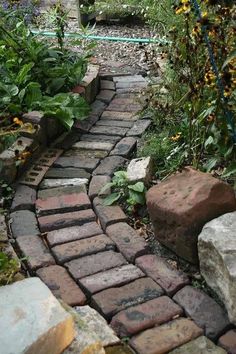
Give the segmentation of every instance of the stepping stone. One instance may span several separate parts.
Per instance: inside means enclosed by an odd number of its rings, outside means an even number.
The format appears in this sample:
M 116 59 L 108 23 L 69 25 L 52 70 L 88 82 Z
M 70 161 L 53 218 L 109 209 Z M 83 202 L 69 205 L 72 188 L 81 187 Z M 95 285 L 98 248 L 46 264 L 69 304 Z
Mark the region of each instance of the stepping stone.
M 103 126 L 118 127 L 131 128 L 133 126 L 133 122 L 121 120 L 116 120 L 102 119 L 97 122 L 96 126 Z
M 80 226 L 74 226 L 53 231 L 47 233 L 47 240 L 51 248 L 52 247 L 61 244 L 86 238 L 101 234 L 103 232 L 99 225 L 95 222 L 90 222 Z
M 91 109 L 90 116 L 96 116 L 100 117 L 102 113 L 105 109 L 107 105 L 105 103 L 100 100 L 96 99 L 91 105 L 90 107 Z
M 226 353 L 232 354 L 236 354 L 236 329 L 232 329 L 224 334 L 224 335 L 220 337 L 218 341 L 218 345 L 223 348 L 228 352 Z
M 116 129 L 115 130 L 108 126 L 98 126 L 96 125 L 90 129 L 90 133 L 95 134 L 101 134 L 108 135 L 108 134 L 116 136 L 125 136 L 128 130 L 128 128 L 120 127 L 116 127 Z
M 107 111 L 104 111 L 101 117 L 101 121 L 107 120 L 124 121 L 133 122 L 137 121 L 138 117 L 135 113 L 129 112 L 120 112 L 119 110 L 117 111 L 111 111 L 105 110 Z
M 126 160 L 126 159 L 120 156 L 111 156 L 107 157 L 103 160 L 101 162 L 95 170 L 94 169 L 93 175 L 105 175 L 112 176 L 117 169 L 125 164 Z
M 78 193 L 85 192 L 85 193 L 87 192 L 85 186 L 86 185 L 80 185 L 76 186 L 68 186 L 55 188 L 40 190 L 38 192 L 38 199 L 47 199 L 51 197 L 61 196 L 61 195 Z
M 69 150 L 63 154 L 63 157 L 73 157 L 79 159 L 89 158 L 92 159 L 101 159 L 105 158 L 108 154 L 108 151 L 103 150 L 99 150 L 76 148 L 78 149 L 73 149 Z
M 93 176 L 89 185 L 89 189 L 88 193 L 89 197 L 93 200 L 99 193 L 101 196 L 105 196 L 111 193 L 111 189 L 108 187 L 105 191 L 101 193 L 101 189 L 111 181 L 111 178 L 108 176 L 104 175 L 100 175 L 96 176 Z
M 112 240 L 110 240 L 107 236 L 102 234 L 102 235 L 95 236 L 77 241 L 71 242 L 53 247 L 52 251 L 59 264 L 64 263 L 77 258 L 93 254 L 104 251 L 110 250 L 114 250 L 115 246 Z
M 176 318 L 180 316 L 183 312 L 180 306 L 176 305 L 168 296 L 163 296 L 158 298 L 151 300 L 139 305 L 131 307 L 125 310 L 120 312 L 114 316 L 111 322 L 111 326 L 120 337 L 131 336 L 148 328 L 160 325 Z
M 152 328 L 154 329 L 149 329 L 134 337 L 133 337 L 129 343 L 132 348 L 136 350 L 140 354 L 158 354 L 167 353 L 173 349 L 202 335 L 202 329 L 197 326 L 194 322 L 188 319 L 182 318 L 183 319 L 178 319 L 158 327 Z
M 40 227 L 41 232 L 53 231 L 54 230 L 60 229 L 71 226 L 82 225 L 87 222 L 95 221 L 96 218 L 94 213 L 91 208 L 86 210 L 83 210 L 67 213 L 44 216 L 39 217 L 38 220 Z
M 0 214 L 0 242 L 6 242 L 8 241 L 7 226 L 5 218 L 6 217 L 2 214 Z
M 206 337 L 202 336 L 198 338 L 186 344 L 185 344 L 178 348 L 170 352 L 170 354 L 220 354 L 227 354 L 226 351 L 216 345 Z
M 145 240 L 139 235 L 137 233 L 133 228 L 126 223 L 122 222 L 119 222 L 107 227 L 106 232 L 108 235 L 114 242 L 119 250 L 124 256 L 128 261 L 133 262 L 137 257 L 141 256 L 150 252 L 149 247 Z
M 147 88 L 148 84 L 147 82 L 132 82 L 120 81 L 116 83 L 116 88 L 118 93 L 120 89 L 129 89 L 133 90 L 134 89 L 136 93 L 138 89 L 140 91 L 145 88 Z
M 12 203 L 11 207 L 11 211 L 24 210 L 30 210 L 34 211 L 34 206 L 36 198 L 36 191 L 35 189 L 25 185 L 18 185 Z
M 59 213 L 63 213 L 71 211 L 76 211 L 84 209 L 87 209 L 91 207 L 91 204 L 89 199 L 86 193 L 82 193 L 76 194 L 66 194 L 61 196 L 55 197 L 51 197 L 47 199 L 37 199 L 35 205 L 37 214 L 40 216 L 47 215 L 55 214 Z
M 41 182 L 40 187 L 40 189 L 47 189 L 59 187 L 70 186 L 81 186 L 81 185 L 85 187 L 88 183 L 88 179 L 82 178 L 68 178 L 64 179 L 45 179 Z
M 100 82 L 100 86 L 101 90 L 115 90 L 115 85 L 113 81 L 105 80 L 101 80 Z
M 106 109 L 107 111 L 126 112 L 131 112 L 135 113 L 139 112 L 143 108 L 141 104 L 136 101 L 132 99 L 126 98 L 120 99 L 122 98 L 115 98 L 109 105 Z
M 101 100 L 101 101 L 106 103 L 109 104 L 114 97 L 115 95 L 115 91 L 107 90 L 102 89 L 97 96 L 97 99 Z
M 91 141 L 98 142 L 110 142 L 115 144 L 116 143 L 120 140 L 120 138 L 119 136 L 97 135 L 89 134 L 85 134 L 81 137 L 81 141 L 88 141 L 93 142 Z
M 95 159 L 87 158 L 89 159 L 83 158 L 85 159 L 74 157 L 61 157 L 57 159 L 57 160 L 54 164 L 55 167 L 66 168 L 68 167 L 79 168 L 85 169 L 86 171 L 91 172 L 96 168 L 99 162 L 99 159 Z
M 74 149 L 83 149 L 98 150 L 111 151 L 112 147 L 113 149 L 114 144 L 107 142 L 90 142 L 80 141 L 78 142 L 71 147 Z
M 137 258 L 135 264 L 139 267 L 150 277 L 160 285 L 169 296 L 173 295 L 180 289 L 189 283 L 189 279 L 188 279 L 187 275 L 182 272 L 172 268 L 164 259 L 158 256 L 154 255 L 147 255 Z
M 73 260 L 65 264 L 65 265 L 72 276 L 76 281 L 84 277 L 113 268 L 126 264 L 128 263 L 123 256 L 119 253 L 112 251 L 105 251 L 107 252 L 102 252 L 92 255 Z
M 87 133 L 91 128 L 99 119 L 100 116 L 93 115 L 89 117 L 82 121 L 76 121 L 73 126 L 73 129 L 77 130 L 80 134 Z
M 135 150 L 137 143 L 137 139 L 131 137 L 127 138 L 127 137 L 120 140 L 120 141 L 111 152 L 110 155 L 118 155 L 123 157 L 127 157 Z
M 86 297 L 82 291 L 79 287 L 70 276 L 66 270 L 62 267 L 57 265 L 53 265 L 48 267 L 39 269 L 36 273 L 40 278 L 49 288 L 56 297 L 61 299 L 70 306 L 83 305 L 86 301 Z
M 46 180 L 47 179 L 51 178 L 56 179 L 62 178 L 60 179 L 71 178 L 84 178 L 88 179 L 90 178 L 90 174 L 84 170 L 83 169 L 73 168 L 50 168 L 45 175 Z
M 107 226 L 108 226 L 115 223 L 123 221 L 127 221 L 127 217 L 123 211 L 120 207 L 116 205 L 112 206 L 105 206 L 102 199 L 96 197 L 93 202 L 94 207 L 96 215 L 98 216 L 100 222 L 103 229 L 106 230 Z
M 141 75 L 133 75 L 131 76 L 120 76 L 114 77 L 113 82 L 114 80 L 114 83 L 124 82 L 128 82 L 132 83 L 133 82 L 135 83 L 140 82 L 147 83 L 146 79 Z
M 42 239 L 38 236 L 22 236 L 17 239 L 17 244 L 20 250 L 26 259 L 28 265 L 31 270 L 35 270 L 39 268 L 44 267 L 55 264 L 55 261 L 49 250 L 45 245 L 45 244 Z
M 132 128 L 128 131 L 126 135 L 129 136 L 137 136 L 141 137 L 151 124 L 151 120 L 146 119 L 144 120 L 139 120 L 136 122 L 135 123 Z
M 221 334 L 225 333 L 226 330 L 229 329 L 230 325 L 227 315 L 223 309 L 215 301 L 202 291 L 198 289 L 194 288 L 190 286 L 187 286 L 182 289 L 173 297 L 174 301 L 178 303 L 184 310 L 187 316 L 192 318 L 199 327 L 203 328 L 206 336 L 213 340 L 217 339 Z
M 146 88 L 146 84 L 144 87 L 135 86 L 137 87 L 131 86 L 130 88 L 128 84 L 127 86 L 129 87 L 118 88 L 116 89 L 116 93 L 118 97 L 122 94 L 138 94 L 142 93 L 143 89 Z
M 120 286 L 142 277 L 145 275 L 140 269 L 135 266 L 131 264 L 125 265 L 108 270 L 92 275 L 80 279 L 79 283 L 91 294 L 93 294 L 106 289 L 116 286 Z
M 1 317 L 0 322 L 0 331 L 1 353 L 8 354 L 12 353 L 16 354 L 25 353 L 46 353 L 55 354 L 62 353 L 70 344 L 73 340 L 75 335 L 73 318 L 60 304 L 48 288 L 39 278 L 35 277 L 16 282 L 11 285 L 4 286 L 0 288 Z
M 35 215 L 33 212 L 26 210 L 20 210 L 14 212 L 10 214 L 10 226 L 13 237 L 16 238 L 23 236 L 35 236 L 40 234 L 39 228 L 38 227 L 38 223 Z
M 111 288 L 98 293 L 92 296 L 92 303 L 95 308 L 105 317 L 109 319 L 113 316 L 118 312 L 123 310 L 129 307 L 137 305 L 141 303 L 145 302 L 163 295 L 163 291 L 152 279 L 148 278 L 141 278 L 121 287 Z

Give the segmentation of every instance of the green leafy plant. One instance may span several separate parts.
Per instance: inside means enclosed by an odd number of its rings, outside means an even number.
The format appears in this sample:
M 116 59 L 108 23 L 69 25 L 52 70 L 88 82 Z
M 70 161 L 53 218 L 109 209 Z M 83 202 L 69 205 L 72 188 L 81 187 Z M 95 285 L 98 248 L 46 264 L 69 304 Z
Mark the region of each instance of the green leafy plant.
M 143 182 L 139 182 L 135 183 L 130 182 L 127 176 L 127 172 L 122 171 L 115 172 L 111 182 L 105 185 L 100 192 L 100 195 L 109 188 L 111 188 L 113 192 L 104 199 L 104 205 L 108 206 L 113 204 L 117 202 L 128 205 L 128 209 L 131 210 L 135 207 L 139 205 L 145 205 L 145 194 L 146 190 L 145 186 Z
M 13 259 L 5 253 L 4 252 L 0 252 L 0 285 L 6 285 L 12 282 L 13 279 L 15 275 L 19 270 L 19 262 L 17 259 Z

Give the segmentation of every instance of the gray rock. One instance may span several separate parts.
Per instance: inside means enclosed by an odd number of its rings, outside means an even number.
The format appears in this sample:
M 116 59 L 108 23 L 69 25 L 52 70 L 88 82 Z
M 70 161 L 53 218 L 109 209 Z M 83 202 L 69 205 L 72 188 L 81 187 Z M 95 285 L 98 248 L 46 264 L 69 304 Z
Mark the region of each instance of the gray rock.
M 65 169 L 59 168 L 50 168 L 45 175 L 45 178 L 86 178 L 90 179 L 90 174 L 84 170 L 83 169 L 73 168 L 63 168 Z
M 127 171 L 127 176 L 129 180 L 133 182 L 142 181 L 146 183 L 149 183 L 151 179 L 152 171 L 152 162 L 150 157 L 145 157 L 147 158 L 138 158 L 131 160 L 131 161 L 128 166 Z
M 99 162 L 99 159 L 83 158 L 77 158 L 76 156 L 74 157 L 62 157 L 58 158 L 54 164 L 54 167 L 66 168 L 69 167 L 76 168 L 80 168 L 84 169 L 89 172 L 92 172 L 93 169 L 95 169 Z
M 205 336 L 202 336 L 198 338 L 186 344 L 185 344 L 178 348 L 170 352 L 170 354 L 226 354 L 225 350 L 217 346 Z
M 73 318 L 69 313 L 64 310 L 58 301 L 52 294 L 46 285 L 38 278 L 32 278 L 16 282 L 14 284 L 6 286 L 0 288 L 0 300 L 1 306 L 0 329 L 1 354 L 20 354 L 24 353 L 31 354 L 37 353 L 46 354 L 60 354 L 73 340 L 75 336 Z
M 142 136 L 143 134 L 150 125 L 151 124 L 151 120 L 146 119 L 144 120 L 138 120 L 134 125 L 127 133 L 126 135 L 129 136 Z
M 64 179 L 44 179 L 40 185 L 40 189 L 47 189 L 60 187 L 69 186 L 86 186 L 88 183 L 88 179 L 84 178 L 66 178 Z
M 90 142 L 80 141 L 78 142 L 72 146 L 72 149 L 84 149 L 101 150 L 110 151 L 113 147 L 114 144 L 113 144 L 109 142 Z
M 107 157 L 103 160 L 101 162 L 98 167 L 94 170 L 93 174 L 96 175 L 105 175 L 112 176 L 116 169 L 120 167 L 124 164 L 126 160 L 123 157 L 119 156 L 111 156 Z
M 204 226 L 198 240 L 198 252 L 201 272 L 207 283 L 218 295 L 223 302 L 227 310 L 230 321 L 236 325 L 236 306 L 235 308 L 236 300 L 236 212 L 232 212 L 221 216 L 211 221 Z
M 17 188 L 11 207 L 12 212 L 13 211 L 20 210 L 28 209 L 26 210 L 34 210 L 34 205 L 36 198 L 36 190 L 28 186 L 24 185 L 19 185 Z
M 47 199 L 51 197 L 56 197 L 67 194 L 71 194 L 85 192 L 86 194 L 86 189 L 84 183 L 83 185 L 71 186 L 66 186 L 55 188 L 39 190 L 38 193 L 38 198 L 41 199 Z
M 137 139 L 131 137 L 127 137 L 122 139 L 121 140 L 115 147 L 111 152 L 110 155 L 117 155 L 125 157 L 127 157 L 132 153 L 135 148 L 137 143 Z

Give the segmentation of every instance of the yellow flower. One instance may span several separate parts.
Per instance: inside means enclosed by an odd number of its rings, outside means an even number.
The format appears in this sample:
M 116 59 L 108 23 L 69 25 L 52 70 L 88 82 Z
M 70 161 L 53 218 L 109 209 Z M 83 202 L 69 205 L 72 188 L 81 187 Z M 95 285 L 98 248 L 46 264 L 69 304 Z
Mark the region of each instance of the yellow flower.
M 173 141 L 177 141 L 181 138 L 181 134 L 183 133 L 179 132 L 176 134 L 176 135 L 171 137 L 170 139 Z
M 23 123 L 19 118 L 15 117 L 14 119 L 13 117 L 13 122 L 17 125 L 22 126 L 23 124 Z

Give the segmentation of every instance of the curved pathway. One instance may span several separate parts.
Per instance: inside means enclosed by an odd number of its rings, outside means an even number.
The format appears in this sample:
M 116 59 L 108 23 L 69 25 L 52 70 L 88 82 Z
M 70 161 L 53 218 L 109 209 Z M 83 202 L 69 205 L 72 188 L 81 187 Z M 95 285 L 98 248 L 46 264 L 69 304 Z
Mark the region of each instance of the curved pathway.
M 119 206 L 104 206 L 101 199 L 97 196 L 102 186 L 109 182 L 115 170 L 126 164 L 136 147 L 137 141 L 151 123 L 148 119 L 138 119 L 138 113 L 142 106 L 135 95 L 147 85 L 146 79 L 138 75 L 114 77 L 110 75 L 101 81 L 101 90 L 94 103 L 89 117 L 86 121 L 77 123 L 69 134 L 58 142 L 39 159 L 19 184 L 12 204 L 11 223 L 11 230 L 20 253 L 27 257 L 27 266 L 30 274 L 39 276 L 48 286 L 56 296 L 61 298 L 70 306 L 81 306 L 88 304 L 95 309 L 107 320 L 120 338 L 132 337 L 129 342 L 130 348 L 123 349 L 116 347 L 108 348 L 106 353 L 132 353 L 145 354 L 172 353 L 227 353 L 213 343 L 230 327 L 227 317 L 219 305 L 204 293 L 188 285 L 190 281 L 186 275 L 172 268 L 160 257 L 151 254 L 147 244 L 127 223 L 127 217 Z

